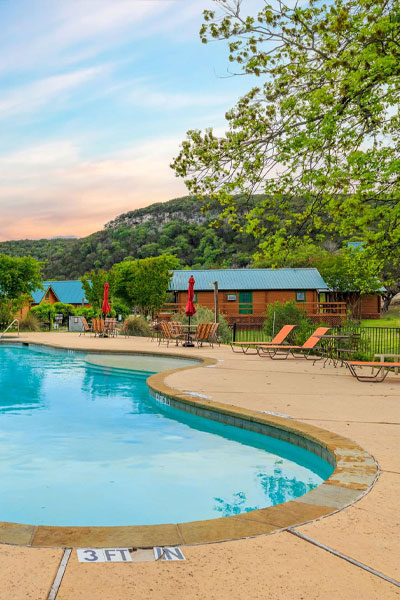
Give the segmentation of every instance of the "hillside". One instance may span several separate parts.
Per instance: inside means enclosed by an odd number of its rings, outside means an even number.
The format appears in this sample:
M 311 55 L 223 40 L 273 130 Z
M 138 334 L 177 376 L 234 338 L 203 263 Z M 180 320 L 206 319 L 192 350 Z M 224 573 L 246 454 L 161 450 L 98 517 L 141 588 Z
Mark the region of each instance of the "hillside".
M 183 265 L 195 268 L 242 267 L 250 264 L 252 255 L 256 249 L 256 243 L 252 237 L 232 231 L 231 227 L 223 225 L 217 229 L 209 227 L 216 214 L 212 209 L 205 216 L 201 211 L 201 204 L 193 198 L 183 197 L 163 203 L 158 203 L 120 215 L 105 225 L 104 229 L 84 238 L 76 239 L 65 238 L 0 242 L 0 253 L 16 256 L 30 255 L 42 261 L 47 261 L 44 268 L 44 278 L 49 279 L 76 279 L 91 269 L 108 268 L 128 257 L 139 258 L 155 256 L 167 251 L 177 255 Z

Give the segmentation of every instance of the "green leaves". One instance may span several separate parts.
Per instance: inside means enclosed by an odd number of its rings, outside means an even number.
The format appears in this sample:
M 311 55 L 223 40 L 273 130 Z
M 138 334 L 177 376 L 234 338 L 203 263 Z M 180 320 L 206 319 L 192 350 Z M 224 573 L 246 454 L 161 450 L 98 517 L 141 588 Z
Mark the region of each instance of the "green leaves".
M 86 299 L 98 313 L 100 316 L 101 312 L 104 294 L 104 285 L 107 281 L 109 285 L 109 299 L 111 306 L 113 303 L 113 298 L 115 291 L 115 276 L 113 272 L 110 272 L 100 268 L 98 271 L 92 270 L 84 275 L 80 278 L 85 294 Z
M 179 267 L 179 262 L 174 255 L 164 254 L 161 256 L 139 260 L 125 261 L 114 266 L 112 272 L 115 279 L 115 292 L 117 296 L 131 308 L 136 307 L 140 309 L 144 314 L 156 314 L 166 301 L 169 281 L 172 275 L 172 270 Z
M 248 210 L 246 230 L 260 237 L 268 231 L 268 244 L 262 243 L 262 251 L 270 256 L 296 245 L 299 239 L 339 236 L 346 238 L 356 235 L 365 240 L 372 255 L 384 260 L 388 252 L 398 252 L 399 236 L 399 203 L 400 161 L 398 108 L 400 87 L 400 8 L 398 0 L 338 0 L 328 5 L 315 1 L 292 9 L 284 5 L 267 5 L 251 19 L 241 17 L 240 1 L 216 2 L 223 12 L 209 15 L 202 28 L 203 37 L 228 40 L 232 62 L 236 62 L 240 72 L 257 75 L 265 83 L 247 93 L 227 114 L 227 132 L 218 139 L 211 130 L 190 132 L 172 166 L 178 175 L 184 177 L 189 190 L 204 200 L 211 197 L 221 205 L 221 216 L 235 226 L 237 211 L 236 198 L 242 194 L 251 197 L 255 192 L 264 194 L 264 216 L 259 209 Z M 302 205 L 302 211 L 293 210 L 293 204 L 282 199 L 298 199 Z
M 30 293 L 37 289 L 43 289 L 41 281 L 42 280 L 41 273 L 42 263 L 29 256 L 18 258 L 7 256 L 0 253 L 0 299 L 17 299 L 21 295 Z

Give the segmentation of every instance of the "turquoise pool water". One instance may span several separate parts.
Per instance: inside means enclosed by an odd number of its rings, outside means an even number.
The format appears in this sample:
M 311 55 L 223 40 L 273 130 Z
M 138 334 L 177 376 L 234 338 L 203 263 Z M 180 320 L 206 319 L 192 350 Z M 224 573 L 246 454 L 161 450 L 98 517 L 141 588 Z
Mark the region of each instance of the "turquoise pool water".
M 198 417 L 157 403 L 149 394 L 146 379 L 150 373 L 166 367 L 162 360 L 150 357 L 151 371 L 129 372 L 88 364 L 83 354 L 21 346 L 0 346 L 0 521 L 66 526 L 133 525 L 180 522 L 229 516 L 287 501 L 302 495 L 318 485 L 332 473 L 332 467 L 316 455 L 285 442 Z M 143 369 L 143 357 L 131 357 L 132 365 L 136 362 Z

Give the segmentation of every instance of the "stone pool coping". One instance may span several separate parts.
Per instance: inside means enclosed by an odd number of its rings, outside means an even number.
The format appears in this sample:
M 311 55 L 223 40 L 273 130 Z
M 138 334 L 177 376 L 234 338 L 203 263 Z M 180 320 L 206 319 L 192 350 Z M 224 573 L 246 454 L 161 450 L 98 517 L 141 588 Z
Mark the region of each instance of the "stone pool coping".
M 379 468 L 374 458 L 353 441 L 323 429 L 291 419 L 227 405 L 181 392 L 165 383 L 167 376 L 189 369 L 217 366 L 218 362 L 215 358 L 177 354 L 173 357 L 198 359 L 199 364 L 160 372 L 149 377 L 147 381 L 150 391 L 156 400 L 204 417 L 273 436 L 310 450 L 329 461 L 336 468 L 328 480 L 310 492 L 290 502 L 230 517 L 182 523 L 141 526 L 101 527 L 62 527 L 0 522 L 0 543 L 39 547 L 132 547 L 149 548 L 155 546 L 189 545 L 234 540 L 272 533 L 309 522 L 335 513 L 362 498 L 373 486 L 379 474 Z M 44 346 L 80 352 L 106 354 L 133 354 L 122 350 L 98 349 L 94 350 L 48 343 L 14 340 L 18 344 Z M 162 356 L 172 356 L 163 352 L 138 350 L 132 353 Z M 8 344 L 14 342 L 3 340 Z

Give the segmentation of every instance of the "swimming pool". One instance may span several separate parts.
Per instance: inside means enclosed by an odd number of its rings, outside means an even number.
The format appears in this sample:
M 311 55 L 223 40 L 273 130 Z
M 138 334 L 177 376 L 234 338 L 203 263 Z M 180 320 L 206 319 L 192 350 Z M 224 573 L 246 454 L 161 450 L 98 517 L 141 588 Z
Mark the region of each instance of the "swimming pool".
M 0 345 L 0 521 L 66 526 L 106 526 L 169 523 L 231 516 L 291 500 L 313 489 L 331 474 L 333 467 L 316 455 L 286 442 L 206 419 L 158 403 L 150 396 L 146 383 L 149 374 L 165 369 L 194 364 L 190 361 L 152 357 L 128 357 L 131 364 L 122 370 L 102 366 L 100 361 L 76 352 L 52 350 L 38 347 Z

